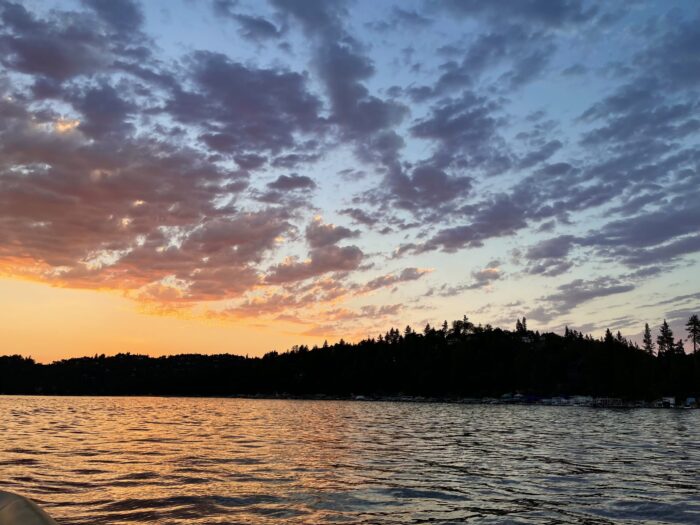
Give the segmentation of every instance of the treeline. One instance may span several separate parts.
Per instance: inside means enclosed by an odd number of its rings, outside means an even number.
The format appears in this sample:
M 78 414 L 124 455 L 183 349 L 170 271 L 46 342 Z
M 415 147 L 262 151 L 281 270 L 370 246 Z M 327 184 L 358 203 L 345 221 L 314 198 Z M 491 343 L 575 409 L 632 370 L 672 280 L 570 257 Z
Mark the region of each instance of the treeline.
M 466 317 L 435 329 L 429 325 L 420 333 L 407 326 L 403 331 L 392 329 L 382 335 L 352 344 L 343 342 L 319 347 L 296 346 L 284 353 L 271 352 L 257 359 L 228 354 L 218 355 L 186 354 L 154 358 L 142 355 L 124 354 L 67 359 L 44 365 L 19 355 L 0 357 L 0 394 L 118 395 L 176 395 L 211 396 L 234 395 L 295 396 L 327 395 L 341 397 L 354 395 L 377 396 L 402 395 L 441 397 L 476 397 L 518 393 L 535 396 L 574 395 L 611 396 L 632 399 L 655 399 L 661 396 L 697 396 L 700 392 L 700 323 L 695 315 L 689 320 L 688 331 L 694 353 L 684 354 L 665 321 L 655 344 L 647 326 L 643 348 L 609 331 L 599 340 L 567 328 L 564 336 L 528 330 L 526 319 L 518 320 L 514 331 L 472 324 Z

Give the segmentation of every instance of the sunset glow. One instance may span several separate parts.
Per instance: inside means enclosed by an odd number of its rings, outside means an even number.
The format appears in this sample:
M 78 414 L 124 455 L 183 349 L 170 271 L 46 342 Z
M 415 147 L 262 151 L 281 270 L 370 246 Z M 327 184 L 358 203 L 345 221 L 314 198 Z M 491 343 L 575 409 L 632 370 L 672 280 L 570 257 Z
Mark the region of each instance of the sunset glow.
M 614 4 L 516 2 L 507 21 L 487 2 L 344 2 L 123 1 L 117 11 L 104 2 L 0 1 L 0 338 L 4 353 L 30 355 L 42 362 L 73 356 L 125 352 L 151 354 L 232 352 L 251 355 L 340 339 L 355 340 L 410 323 L 415 329 L 468 315 L 474 322 L 512 327 L 517 317 L 527 316 L 531 329 L 563 331 L 565 325 L 598 336 L 608 327 L 638 341 L 646 321 L 655 327 L 666 317 L 677 334 L 700 303 L 699 9 L 691 1 Z

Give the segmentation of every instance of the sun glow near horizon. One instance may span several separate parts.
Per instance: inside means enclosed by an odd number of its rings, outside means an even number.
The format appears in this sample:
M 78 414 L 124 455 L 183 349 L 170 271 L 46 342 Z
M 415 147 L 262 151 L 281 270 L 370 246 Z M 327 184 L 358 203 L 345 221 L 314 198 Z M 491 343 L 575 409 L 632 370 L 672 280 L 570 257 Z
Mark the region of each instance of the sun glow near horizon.
M 272 349 L 287 349 L 290 337 L 283 332 L 293 327 L 280 321 L 277 331 L 250 323 L 233 322 L 196 316 L 180 316 L 169 313 L 162 315 L 140 311 L 134 303 L 120 293 L 50 287 L 43 284 L 27 281 L 0 279 L 0 339 L 2 346 L 1 355 L 18 354 L 31 357 L 40 362 L 46 363 L 59 359 L 104 354 L 110 355 L 123 352 L 148 354 L 153 356 L 184 353 L 226 353 L 260 355 Z M 312 340 L 298 333 L 297 338 L 308 342 Z

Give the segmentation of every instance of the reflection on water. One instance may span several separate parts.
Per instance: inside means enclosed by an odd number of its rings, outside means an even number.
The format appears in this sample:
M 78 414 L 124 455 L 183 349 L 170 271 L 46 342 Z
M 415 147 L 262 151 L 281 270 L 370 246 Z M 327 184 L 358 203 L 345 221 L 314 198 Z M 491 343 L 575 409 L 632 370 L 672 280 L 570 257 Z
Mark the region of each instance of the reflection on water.
M 0 397 L 0 489 L 18 492 L 40 502 L 61 524 L 203 523 L 460 523 L 700 523 L 700 411 L 643 410 L 609 411 L 588 408 L 222 399 Z

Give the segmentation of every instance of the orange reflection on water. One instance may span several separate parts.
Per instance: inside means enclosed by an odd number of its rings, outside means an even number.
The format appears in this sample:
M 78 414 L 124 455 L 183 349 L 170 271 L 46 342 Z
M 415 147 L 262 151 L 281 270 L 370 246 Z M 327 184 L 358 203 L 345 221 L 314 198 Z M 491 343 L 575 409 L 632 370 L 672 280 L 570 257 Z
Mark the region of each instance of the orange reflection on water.
M 531 523 L 658 522 L 692 523 L 698 512 L 695 472 L 700 471 L 700 449 L 696 446 L 700 411 L 641 410 L 619 411 L 564 407 L 242 399 L 0 397 L 0 488 L 33 498 L 62 524 L 186 524 L 238 523 L 265 524 L 350 522 L 387 525 L 423 522 Z

